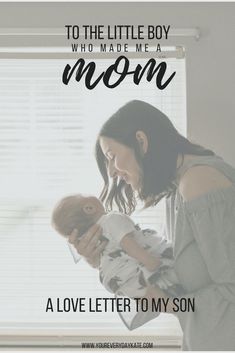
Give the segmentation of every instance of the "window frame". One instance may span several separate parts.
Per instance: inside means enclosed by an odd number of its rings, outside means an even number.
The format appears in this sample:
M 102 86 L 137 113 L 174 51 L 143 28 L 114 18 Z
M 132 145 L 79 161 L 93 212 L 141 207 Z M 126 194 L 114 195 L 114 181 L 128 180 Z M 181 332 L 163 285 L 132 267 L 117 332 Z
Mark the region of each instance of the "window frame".
M 39 328 L 34 328 L 24 325 L 27 327 L 22 327 L 22 325 L 17 326 L 16 324 L 9 325 L 4 328 L 0 322 L 0 336 L 3 341 L 1 342 L 7 342 L 6 345 L 11 345 L 14 340 L 14 345 L 30 345 L 32 342 L 38 346 L 46 344 L 50 345 L 51 340 L 53 343 L 55 336 L 58 341 L 57 341 L 56 345 L 64 345 L 65 340 L 68 346 L 70 345 L 68 341 L 64 339 L 73 337 L 73 344 L 77 344 L 75 345 L 78 346 L 88 329 L 79 329 L 79 334 L 77 337 L 78 329 L 72 329 L 68 330 L 67 328 L 47 328 L 46 331 Z M 144 335 L 144 339 L 155 336 L 155 340 L 159 343 L 159 339 L 162 338 L 165 343 L 165 345 L 169 345 L 173 347 L 178 347 L 180 344 L 181 337 L 177 334 L 175 332 L 169 335 L 163 334 L 163 332 L 160 336 L 152 329 L 147 328 L 148 335 Z M 139 335 L 133 334 L 125 330 L 114 329 L 116 330 L 106 330 L 110 333 L 109 340 L 111 340 L 111 337 L 120 337 L 130 338 L 134 340 L 139 340 L 142 335 L 143 337 L 143 331 Z M 99 330 L 95 329 L 92 337 L 88 336 L 90 341 L 94 339 L 93 336 L 99 336 L 99 338 L 105 337 L 97 334 Z M 2 346 L 5 343 L 1 343 Z M 107 340 L 107 337 L 104 338 Z M 27 342 L 27 338 L 29 339 Z

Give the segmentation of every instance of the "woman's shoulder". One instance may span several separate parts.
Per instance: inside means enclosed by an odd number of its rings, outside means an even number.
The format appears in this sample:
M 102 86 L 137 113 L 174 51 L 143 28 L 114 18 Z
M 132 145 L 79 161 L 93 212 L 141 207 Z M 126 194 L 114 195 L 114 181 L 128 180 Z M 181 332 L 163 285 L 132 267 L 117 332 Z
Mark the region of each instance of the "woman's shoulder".
M 222 172 L 215 167 L 211 165 L 192 165 L 182 176 L 179 181 L 179 185 L 178 189 L 184 201 L 190 201 L 204 194 L 222 189 L 225 189 L 229 187 L 233 184 Z

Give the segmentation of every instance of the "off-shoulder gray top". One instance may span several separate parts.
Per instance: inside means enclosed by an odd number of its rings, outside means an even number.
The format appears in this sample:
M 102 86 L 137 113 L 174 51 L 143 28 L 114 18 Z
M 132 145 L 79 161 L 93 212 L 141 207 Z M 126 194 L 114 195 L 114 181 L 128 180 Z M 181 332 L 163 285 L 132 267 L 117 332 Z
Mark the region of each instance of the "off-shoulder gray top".
M 206 165 L 214 167 L 220 171 L 233 183 L 230 187 L 209 192 L 185 203 L 178 190 L 166 200 L 166 231 L 168 238 L 173 241 L 175 269 L 188 297 L 195 297 L 195 312 L 179 312 L 177 315 L 183 331 L 183 344 L 182 349 L 187 350 L 235 350 L 235 169 L 226 163 L 219 156 L 198 156 L 183 165 L 178 172 L 182 175 L 191 167 L 197 165 Z

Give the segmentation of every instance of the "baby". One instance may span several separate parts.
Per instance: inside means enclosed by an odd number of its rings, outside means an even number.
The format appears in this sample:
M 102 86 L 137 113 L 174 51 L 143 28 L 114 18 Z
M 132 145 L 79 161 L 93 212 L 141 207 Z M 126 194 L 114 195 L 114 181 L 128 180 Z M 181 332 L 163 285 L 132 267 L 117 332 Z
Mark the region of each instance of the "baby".
M 78 194 L 62 198 L 55 207 L 52 216 L 52 224 L 56 231 L 68 239 L 74 228 L 78 230 L 78 239 L 83 236 L 91 226 L 97 223 L 102 227 L 103 235 L 108 242 L 101 255 L 99 268 L 100 276 L 100 280 L 107 290 L 117 295 L 127 296 L 131 298 L 136 297 L 143 297 L 146 292 L 148 284 L 157 285 L 163 290 L 167 291 L 171 295 L 179 295 L 181 286 L 180 288 L 177 277 L 173 269 L 173 257 L 172 248 L 164 239 L 160 237 L 153 230 L 141 230 L 137 228 L 129 216 L 116 212 L 106 213 L 102 203 L 95 197 Z

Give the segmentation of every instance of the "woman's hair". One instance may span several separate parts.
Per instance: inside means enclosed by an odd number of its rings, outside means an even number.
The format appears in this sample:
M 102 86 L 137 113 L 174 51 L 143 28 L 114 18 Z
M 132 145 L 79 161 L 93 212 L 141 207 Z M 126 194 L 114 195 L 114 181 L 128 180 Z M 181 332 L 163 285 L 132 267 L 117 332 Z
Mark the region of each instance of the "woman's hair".
M 71 234 L 74 229 L 77 229 L 79 238 L 94 224 L 94 220 L 92 216 L 85 213 L 82 208 L 79 201 L 79 195 L 70 195 L 72 196 L 67 196 L 60 200 L 53 209 L 51 223 L 54 229 L 60 234 L 67 237 Z
M 211 155 L 215 153 L 191 142 L 180 134 L 166 115 L 153 106 L 143 101 L 134 100 L 129 102 L 122 107 L 108 119 L 101 129 L 96 144 L 96 158 L 99 169 L 104 180 L 104 187 L 100 197 L 102 202 L 104 202 L 107 210 L 111 211 L 115 203 L 121 212 L 130 214 L 135 210 L 136 204 L 136 196 L 131 187 L 125 181 L 114 178 L 111 185 L 107 169 L 107 161 L 100 146 L 99 138 L 103 136 L 110 138 L 130 148 L 134 151 L 136 159 L 142 170 L 141 186 L 138 192 L 138 197 L 145 202 L 145 208 L 154 205 L 164 196 L 168 196 L 175 188 L 174 181 L 176 177 L 177 167 L 177 160 L 178 154 Z M 139 144 L 136 138 L 136 132 L 140 130 L 146 134 L 148 141 L 148 149 L 144 156 L 141 153 Z

